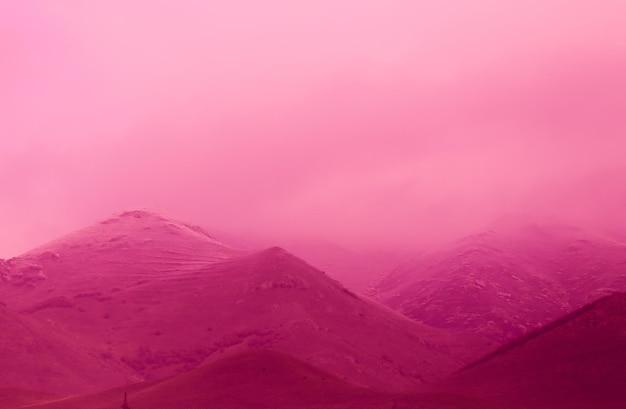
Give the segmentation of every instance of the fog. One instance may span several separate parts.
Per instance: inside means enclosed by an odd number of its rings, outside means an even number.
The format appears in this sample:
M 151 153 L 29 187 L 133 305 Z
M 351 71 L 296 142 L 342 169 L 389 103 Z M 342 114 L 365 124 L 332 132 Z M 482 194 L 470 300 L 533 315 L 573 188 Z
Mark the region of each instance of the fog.
M 626 7 L 622 1 L 398 1 L 322 0 L 304 3 L 284 0 L 211 2 L 207 1 L 0 1 L 0 257 L 11 257 L 50 239 L 123 210 L 139 206 L 160 206 L 218 233 L 279 242 L 293 238 L 319 238 L 355 248 L 418 248 L 485 228 L 495 220 L 510 215 L 614 229 L 626 227 L 626 29 L 623 23 Z

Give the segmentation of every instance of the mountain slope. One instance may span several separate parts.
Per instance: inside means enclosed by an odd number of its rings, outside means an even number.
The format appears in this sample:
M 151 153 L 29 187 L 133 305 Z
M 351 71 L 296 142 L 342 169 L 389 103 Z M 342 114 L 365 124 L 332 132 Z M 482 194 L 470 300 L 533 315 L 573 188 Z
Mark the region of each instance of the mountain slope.
M 59 397 L 55 395 L 13 388 L 0 388 L 0 408 L 5 409 L 10 409 L 28 406 L 31 405 L 56 399 Z
M 577 409 L 626 407 L 626 391 L 623 384 L 626 379 L 626 294 L 615 294 L 584 307 L 532 333 L 506 345 L 484 359 L 459 372 L 438 386 L 435 390 L 465 394 L 497 400 L 502 402 L 519 403 L 529 408 Z
M 510 227 L 501 227 L 496 230 L 468 237 L 438 252 L 423 256 L 396 268 L 377 284 L 372 294 L 374 298 L 416 320 L 436 327 L 468 330 L 486 335 L 498 341 L 505 341 L 521 335 L 606 294 L 626 289 L 626 246 L 618 242 L 571 227 L 554 225 L 525 225 Z
M 0 296 L 11 306 L 108 346 L 114 358 L 122 360 L 148 379 L 155 379 L 187 371 L 198 366 L 246 349 L 270 348 L 287 353 L 357 384 L 395 390 L 410 388 L 425 381 L 440 378 L 487 351 L 493 344 L 482 338 L 451 331 L 444 331 L 418 324 L 370 300 L 357 296 L 302 260 L 277 247 L 251 254 L 231 249 L 194 228 L 158 213 L 145 211 L 125 213 L 28 253 L 7 263 L 16 272 L 36 264 L 38 279 L 27 280 L 11 278 L 0 286 Z
M 134 385 L 128 388 L 128 403 L 132 409 L 153 408 L 172 409 L 176 408 L 203 409 L 208 407 L 225 409 L 246 408 L 340 408 L 381 409 L 385 408 L 456 409 L 489 409 L 504 408 L 504 405 L 490 403 L 484 400 L 438 393 L 422 395 L 387 394 L 353 386 L 329 374 L 286 355 L 271 351 L 250 351 L 220 360 L 211 365 L 195 369 L 187 373 L 163 380 Z M 120 388 L 93 395 L 70 398 L 31 407 L 35 409 L 105 409 L 119 406 L 125 390 Z
M 5 281 L 4 292 L 11 288 L 26 287 L 33 293 L 47 292 L 54 293 L 56 284 L 62 285 L 75 279 L 97 279 L 104 285 L 111 283 L 129 284 L 145 278 L 191 271 L 206 264 L 226 259 L 242 252 L 229 247 L 210 236 L 199 227 L 176 219 L 162 211 L 144 210 L 131 210 L 107 219 L 101 222 L 65 236 L 32 250 L 21 256 L 3 262 L 0 266 L 0 282 Z M 83 265 L 89 268 L 78 268 Z
M 32 317 L 26 317 L 0 305 L 0 388 L 19 388 L 58 393 L 79 393 L 91 392 L 130 382 L 137 382 L 140 378 L 134 375 L 130 368 L 112 359 L 105 349 L 93 346 L 80 337 L 63 330 L 55 326 Z

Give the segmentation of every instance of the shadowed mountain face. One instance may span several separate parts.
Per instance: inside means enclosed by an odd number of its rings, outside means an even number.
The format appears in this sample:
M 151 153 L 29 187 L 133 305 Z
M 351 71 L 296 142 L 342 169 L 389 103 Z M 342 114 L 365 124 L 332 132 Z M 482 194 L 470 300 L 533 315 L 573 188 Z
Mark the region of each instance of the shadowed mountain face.
M 625 370 L 626 366 L 626 294 L 616 294 L 600 300 L 507 345 L 432 389 L 488 398 L 503 402 L 518 403 L 528 408 L 577 409 L 626 408 Z
M 4 263 L 0 297 L 11 308 L 49 322 L 70 332 L 79 334 L 91 345 L 105 344 L 111 357 L 126 364 L 148 380 L 181 373 L 231 354 L 250 349 L 269 348 L 284 352 L 356 384 L 385 389 L 402 390 L 429 380 L 439 379 L 487 351 L 493 344 L 480 337 L 436 329 L 416 323 L 365 298 L 357 296 L 307 263 L 277 247 L 254 253 L 241 252 L 224 245 L 194 226 L 153 211 L 127 212 L 65 237 Z
M 374 298 L 416 320 L 436 327 L 467 330 L 483 334 L 499 341 L 512 339 L 611 292 L 626 290 L 626 245 L 604 237 L 596 236 L 578 229 L 562 226 L 530 226 L 501 227 L 497 230 L 468 237 L 447 249 L 418 258 L 393 270 L 376 285 L 371 293 Z
M 182 407 L 192 409 L 217 408 L 225 409 L 248 408 L 328 408 L 379 409 L 388 408 L 407 409 L 411 408 L 430 409 L 502 409 L 510 407 L 481 399 L 456 396 L 444 393 L 414 394 L 399 394 L 383 393 L 355 386 L 289 356 L 277 352 L 256 350 L 234 355 L 211 364 L 165 380 L 136 384 L 127 388 L 129 406 L 134 409 L 148 409 L 152 408 L 173 409 Z M 66 398 L 52 398 L 48 404 L 30 406 L 34 409 L 105 409 L 119 406 L 126 389 L 120 388 L 92 395 Z

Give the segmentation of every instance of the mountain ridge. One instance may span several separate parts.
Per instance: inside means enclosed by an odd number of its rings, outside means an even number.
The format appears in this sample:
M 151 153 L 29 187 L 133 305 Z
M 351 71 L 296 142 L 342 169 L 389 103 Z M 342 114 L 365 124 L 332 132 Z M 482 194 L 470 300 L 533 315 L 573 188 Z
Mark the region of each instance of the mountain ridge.
M 616 241 L 569 226 L 532 224 L 524 227 L 510 226 L 502 230 L 493 230 L 468 236 L 438 251 L 421 256 L 398 266 L 377 283 L 369 294 L 375 299 L 392 307 L 417 321 L 438 327 L 468 330 L 480 333 L 500 342 L 511 340 L 607 294 L 626 290 L 626 246 Z
M 623 387 L 624 371 L 626 364 L 625 340 L 626 328 L 626 293 L 617 293 L 583 307 L 501 348 L 495 352 L 455 373 L 445 380 L 430 386 L 426 389 L 480 397 L 504 403 L 518 403 L 528 408 L 573 409 L 610 409 L 626 406 L 626 392 Z
M 11 267 L 34 268 L 44 278 L 23 285 L 7 282 L 0 284 L 0 298 L 13 308 L 43 320 L 48 320 L 70 332 L 79 333 L 92 343 L 105 343 L 115 359 L 129 366 L 145 379 L 156 379 L 181 373 L 246 349 L 273 348 L 361 385 L 398 390 L 407 389 L 432 379 L 440 378 L 489 350 L 494 344 L 481 337 L 455 331 L 441 330 L 418 324 L 385 307 L 352 292 L 300 258 L 277 246 L 255 252 L 236 250 L 210 239 L 194 230 L 174 224 L 159 214 L 141 212 L 124 213 L 83 229 L 10 261 Z

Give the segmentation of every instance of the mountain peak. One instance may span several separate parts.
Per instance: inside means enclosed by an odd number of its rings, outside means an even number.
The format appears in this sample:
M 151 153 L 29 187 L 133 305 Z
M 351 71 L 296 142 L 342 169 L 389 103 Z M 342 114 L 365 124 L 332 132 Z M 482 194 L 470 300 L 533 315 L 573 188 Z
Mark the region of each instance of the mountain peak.
M 170 215 L 165 211 L 145 208 L 128 210 L 66 235 L 36 248 L 20 256 L 0 263 L 0 280 L 10 283 L 12 287 L 38 288 L 40 292 L 51 291 L 70 280 L 70 276 L 88 276 L 105 279 L 112 284 L 120 280 L 141 281 L 140 277 L 166 276 L 199 269 L 209 264 L 226 260 L 236 255 L 245 254 L 222 243 L 198 226 L 178 219 Z
M 183 220 L 172 213 L 168 210 L 156 207 L 143 207 L 141 208 L 136 208 L 123 211 L 101 222 L 101 224 L 112 224 L 121 221 L 129 221 L 134 220 L 137 225 L 165 224 L 170 227 L 175 226 L 189 230 L 194 233 L 200 235 L 213 241 L 219 241 L 199 226 Z
M 118 213 L 99 222 L 68 234 L 34 249 L 22 256 L 29 256 L 46 254 L 51 252 L 60 254 L 69 251 L 74 251 L 80 248 L 90 251 L 102 251 L 116 249 L 140 249 L 146 247 L 157 247 L 164 248 L 168 247 L 173 243 L 183 243 L 196 247 L 202 245 L 211 245 L 226 248 L 230 248 L 215 238 L 201 227 L 178 218 L 166 210 L 155 208 L 135 208 Z
M 142 219 L 147 221 L 152 219 L 157 220 L 166 220 L 172 222 L 185 223 L 176 215 L 172 212 L 164 208 L 153 206 L 147 206 L 145 207 L 138 207 L 126 209 L 114 214 L 109 218 L 107 220 L 128 218 L 126 219 Z

